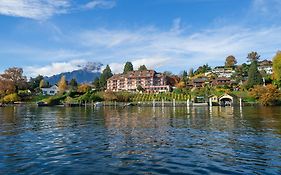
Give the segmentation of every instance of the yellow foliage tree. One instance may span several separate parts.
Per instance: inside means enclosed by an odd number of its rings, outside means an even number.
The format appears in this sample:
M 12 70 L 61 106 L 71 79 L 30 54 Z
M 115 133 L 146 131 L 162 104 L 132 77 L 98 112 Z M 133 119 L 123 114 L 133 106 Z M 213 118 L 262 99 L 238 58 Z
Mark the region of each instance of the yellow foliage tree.
M 89 85 L 85 84 L 81 84 L 81 86 L 80 84 L 77 90 L 77 91 L 81 93 L 85 93 L 91 90 L 91 87 Z
M 59 82 L 58 83 L 58 88 L 60 93 L 64 93 L 67 89 L 67 84 L 65 76 L 62 76 Z
M 281 51 L 278 51 L 276 55 L 274 56 L 273 61 L 273 77 L 275 81 L 280 82 L 281 80 Z
M 186 86 L 185 82 L 181 81 L 180 82 L 176 84 L 176 86 L 178 89 L 182 89 Z
M 277 87 L 275 85 L 269 84 L 271 85 L 264 86 L 258 85 L 251 89 L 249 95 L 255 98 L 262 104 L 266 106 L 270 105 L 274 105 L 278 103 L 281 97 L 281 94 Z

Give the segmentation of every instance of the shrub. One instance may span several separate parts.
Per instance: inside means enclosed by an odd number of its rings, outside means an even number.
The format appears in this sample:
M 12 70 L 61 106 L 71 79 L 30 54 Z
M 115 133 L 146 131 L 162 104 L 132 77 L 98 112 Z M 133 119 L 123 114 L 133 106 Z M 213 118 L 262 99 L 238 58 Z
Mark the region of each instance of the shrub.
M 96 94 L 92 94 L 90 97 L 90 100 L 95 102 L 99 102 L 104 100 L 100 97 L 100 96 Z
M 68 96 L 64 95 L 55 95 L 57 96 L 52 96 L 44 100 L 47 104 L 51 106 L 56 105 L 57 105 L 61 104 L 62 100 L 63 100 Z
M 12 93 L 14 94 L 11 94 L 4 96 L 3 101 L 5 103 L 12 103 L 20 100 L 19 95 L 18 97 L 17 93 Z

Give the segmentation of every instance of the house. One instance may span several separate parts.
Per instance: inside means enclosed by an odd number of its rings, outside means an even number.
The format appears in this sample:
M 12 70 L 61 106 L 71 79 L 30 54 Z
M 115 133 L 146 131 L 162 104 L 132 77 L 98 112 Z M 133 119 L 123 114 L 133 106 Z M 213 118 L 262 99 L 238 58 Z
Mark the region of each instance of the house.
M 48 88 L 41 88 L 43 95 L 51 95 L 51 96 L 55 95 L 59 92 L 58 87 L 57 85 L 54 85 Z
M 170 86 L 168 84 L 167 77 L 163 74 L 155 72 L 157 71 L 151 70 L 144 70 L 142 71 L 131 71 L 125 74 L 117 74 L 113 76 L 107 80 L 107 91 L 112 91 L 116 92 L 121 91 L 128 91 L 135 92 L 139 89 L 137 88 L 140 87 L 146 92 L 166 92 L 171 90 Z
M 212 81 L 212 85 L 214 86 L 218 86 L 231 85 L 232 83 L 231 79 L 226 77 L 219 77 L 217 78 Z
M 206 77 L 202 77 L 200 78 L 196 78 L 192 80 L 192 83 L 193 87 L 204 87 L 205 85 L 205 84 L 209 83 L 209 79 Z
M 219 77 L 224 77 L 231 78 L 232 76 L 235 72 L 234 67 L 227 67 L 223 66 L 220 66 L 216 67 L 211 71 Z
M 265 60 L 258 62 L 258 70 L 261 71 L 265 71 L 266 74 L 272 75 L 273 71 L 272 66 L 273 65 L 272 61 L 268 60 Z

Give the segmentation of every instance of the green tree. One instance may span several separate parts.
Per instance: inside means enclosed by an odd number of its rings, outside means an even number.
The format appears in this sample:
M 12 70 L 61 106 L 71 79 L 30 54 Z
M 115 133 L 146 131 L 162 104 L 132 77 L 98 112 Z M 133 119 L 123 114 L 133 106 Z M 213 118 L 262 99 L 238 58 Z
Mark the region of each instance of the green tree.
M 273 60 L 273 77 L 275 84 L 277 84 L 279 88 L 281 85 L 281 51 L 278 51 L 274 57 Z
M 29 83 L 28 81 L 29 87 L 29 89 L 32 91 L 36 91 L 36 89 L 40 88 L 40 82 L 45 78 L 41 75 L 38 75 L 38 76 L 34 78 L 30 78 Z
M 65 76 L 62 76 L 59 82 L 58 83 L 58 88 L 60 93 L 64 93 L 67 89 L 67 84 Z
M 212 70 L 210 66 L 207 64 L 204 65 L 199 67 L 198 68 L 194 73 L 196 75 L 205 73 Z
M 143 71 L 147 70 L 147 67 L 145 65 L 141 65 L 138 69 L 139 71 Z
M 232 79 L 234 79 L 237 84 L 246 79 L 248 76 L 249 69 L 250 65 L 243 63 L 243 64 L 236 67 L 235 72 L 232 77 Z
M 262 77 L 259 71 L 258 70 L 258 66 L 257 61 L 253 61 L 250 66 L 249 69 L 248 75 L 248 79 L 246 87 L 248 89 L 254 87 L 255 85 L 259 85 L 262 84 L 263 80 L 262 81 Z
M 125 64 L 123 73 L 125 74 L 130 71 L 131 71 L 135 70 L 133 68 L 133 64 L 130 62 L 126 62 Z
M 75 78 L 72 78 L 69 84 L 69 85 L 71 89 L 72 90 L 76 90 L 78 86 L 78 84 Z
M 183 71 L 181 77 L 181 78 L 185 85 L 186 85 L 186 84 L 188 80 L 188 76 L 187 71 Z
M 236 65 L 237 63 L 237 62 L 236 58 L 232 55 L 231 55 L 227 57 L 225 63 L 225 67 L 232 67 Z
M 102 89 L 105 89 L 106 88 L 106 84 L 108 79 L 113 76 L 111 69 L 109 65 L 107 65 L 105 69 L 103 71 L 100 77 L 100 79 L 99 84 Z
M 96 78 L 93 83 L 94 86 L 96 90 L 100 90 L 101 86 L 100 85 L 100 79 L 98 78 Z
M 257 52 L 251 51 L 253 52 L 248 53 L 247 58 L 250 63 L 251 61 L 251 63 L 256 61 L 257 62 L 259 60 L 260 56 Z

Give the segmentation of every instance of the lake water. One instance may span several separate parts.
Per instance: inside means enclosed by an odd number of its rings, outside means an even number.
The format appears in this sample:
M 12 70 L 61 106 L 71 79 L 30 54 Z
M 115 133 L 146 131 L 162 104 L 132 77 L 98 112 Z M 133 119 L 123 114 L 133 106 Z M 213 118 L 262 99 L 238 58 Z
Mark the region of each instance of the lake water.
M 0 108 L 0 174 L 139 174 L 271 174 L 281 174 L 281 107 L 270 108 L 256 107 L 232 108 L 228 107 L 164 108 L 136 107 L 120 108 L 108 107 L 96 109 L 83 107 L 79 108 L 47 107 L 21 106 L 23 107 L 10 107 Z

